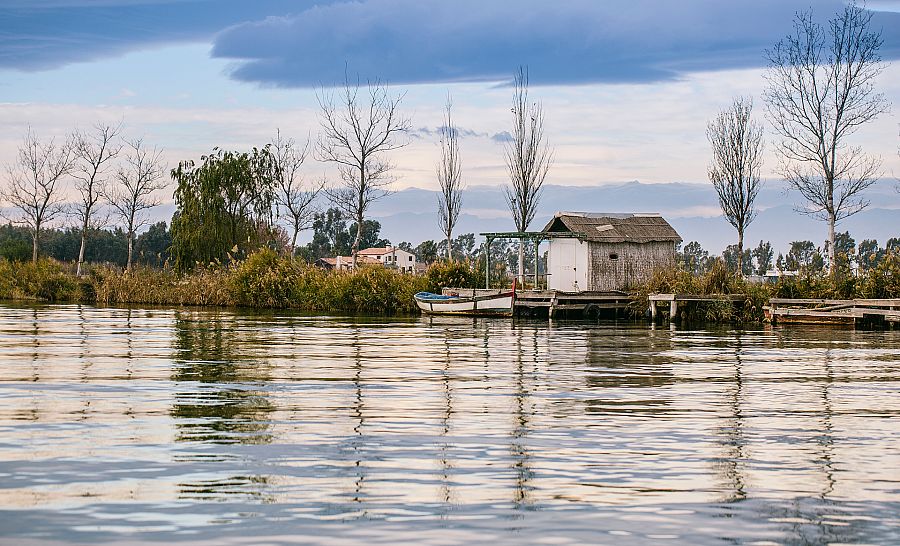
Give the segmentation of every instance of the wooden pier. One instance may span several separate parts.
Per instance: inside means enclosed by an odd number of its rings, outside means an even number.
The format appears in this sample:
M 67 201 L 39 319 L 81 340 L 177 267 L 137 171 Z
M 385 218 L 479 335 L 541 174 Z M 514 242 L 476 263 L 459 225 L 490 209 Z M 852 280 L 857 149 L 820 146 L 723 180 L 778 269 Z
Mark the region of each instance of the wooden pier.
M 678 312 L 679 304 L 695 303 L 700 302 L 710 302 L 729 301 L 735 304 L 741 304 L 746 300 L 746 296 L 742 294 L 714 294 L 701 296 L 697 295 L 683 294 L 665 293 L 663 294 L 653 294 L 649 295 L 651 319 L 656 320 L 658 316 L 658 308 L 660 303 L 664 303 L 668 305 L 669 309 L 669 320 L 676 320 L 678 316 Z
M 795 299 L 773 298 L 765 308 L 766 318 L 773 323 L 832 324 L 875 327 L 882 326 L 897 327 L 900 323 L 900 299 L 865 299 L 843 300 L 821 299 Z
M 524 317 L 544 317 L 549 318 L 572 317 L 596 318 L 607 317 L 614 318 L 622 315 L 632 300 L 631 294 L 619 291 L 601 292 L 566 292 L 554 290 L 520 290 L 515 293 L 514 315 Z M 471 289 L 445 288 L 442 293 L 447 294 L 453 293 L 462 296 L 485 295 L 499 293 L 498 289 Z

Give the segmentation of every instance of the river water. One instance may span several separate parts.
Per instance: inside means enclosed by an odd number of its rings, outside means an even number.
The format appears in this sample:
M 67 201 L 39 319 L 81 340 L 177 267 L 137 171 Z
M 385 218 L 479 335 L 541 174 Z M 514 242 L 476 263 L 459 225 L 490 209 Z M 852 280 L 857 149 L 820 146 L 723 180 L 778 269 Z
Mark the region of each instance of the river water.
M 641 544 L 652 542 L 679 544 L 900 544 L 900 333 L 820 328 L 655 328 L 642 323 L 525 322 L 500 319 L 356 318 L 194 309 L 130 309 L 0 304 L 0 544 L 398 544 Z

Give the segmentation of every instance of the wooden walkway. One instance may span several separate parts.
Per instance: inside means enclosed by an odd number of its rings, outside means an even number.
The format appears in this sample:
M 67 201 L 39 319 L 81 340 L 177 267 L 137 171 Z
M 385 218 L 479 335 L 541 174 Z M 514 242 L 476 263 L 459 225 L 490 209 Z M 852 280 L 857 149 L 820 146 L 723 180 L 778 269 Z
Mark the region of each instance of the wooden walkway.
M 514 308 L 515 316 L 557 318 L 563 316 L 579 316 L 587 318 L 598 318 L 602 316 L 619 316 L 632 301 L 630 293 L 618 291 L 604 292 L 566 292 L 554 290 L 517 290 Z M 462 296 L 485 295 L 499 293 L 497 289 L 445 289 L 444 294 L 455 293 Z
M 821 299 L 796 299 L 772 298 L 765 310 L 767 319 L 773 323 L 834 324 L 869 326 L 900 325 L 900 299 L 865 299 L 843 300 Z
M 678 308 L 680 303 L 697 302 L 707 302 L 730 301 L 733 303 L 741 303 L 745 301 L 746 296 L 742 294 L 715 294 L 700 296 L 701 295 L 682 294 L 667 293 L 663 294 L 653 294 L 649 295 L 651 319 L 655 320 L 658 316 L 658 307 L 660 303 L 664 303 L 668 305 L 669 309 L 669 315 L 670 321 L 678 317 Z

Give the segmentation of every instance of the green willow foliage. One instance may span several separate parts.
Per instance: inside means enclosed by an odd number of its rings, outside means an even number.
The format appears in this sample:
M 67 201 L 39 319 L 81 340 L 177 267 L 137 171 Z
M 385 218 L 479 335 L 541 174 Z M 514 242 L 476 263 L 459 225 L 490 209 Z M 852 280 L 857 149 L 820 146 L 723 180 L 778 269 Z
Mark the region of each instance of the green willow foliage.
M 246 256 L 269 239 L 271 232 L 275 191 L 271 157 L 267 146 L 248 153 L 225 151 L 215 148 L 212 154 L 201 157 L 202 164 L 198 166 L 191 160 L 181 162 L 171 173 L 177 184 L 175 195 L 177 209 L 172 220 L 172 241 L 171 254 L 177 271 L 189 271 L 200 265 L 229 262 L 237 258 Z

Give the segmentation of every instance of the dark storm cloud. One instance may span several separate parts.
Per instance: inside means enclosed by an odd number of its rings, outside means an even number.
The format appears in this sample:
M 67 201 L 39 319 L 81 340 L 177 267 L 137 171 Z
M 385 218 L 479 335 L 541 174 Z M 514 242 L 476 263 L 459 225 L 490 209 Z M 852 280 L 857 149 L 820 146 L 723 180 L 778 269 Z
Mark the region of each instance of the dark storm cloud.
M 233 79 L 280 87 L 329 85 L 343 80 L 346 69 L 365 78 L 380 78 L 396 83 L 506 81 L 518 65 L 529 65 L 533 84 L 572 84 L 602 82 L 647 82 L 673 79 L 689 72 L 763 66 L 764 51 L 789 32 L 795 11 L 809 8 L 810 0 L 637 0 L 621 1 L 571 0 L 560 2 L 545 0 L 369 0 L 331 2 L 318 0 L 7 0 L 0 4 L 0 66 L 34 71 L 119 54 L 157 44 L 188 41 L 214 42 L 213 56 L 234 60 Z M 900 49 L 900 13 L 877 12 L 874 23 L 883 29 L 886 58 L 896 57 Z M 824 21 L 844 5 L 842 0 L 813 0 L 816 16 Z
M 193 41 L 211 41 L 214 34 L 229 26 L 251 20 L 262 19 L 269 15 L 299 13 L 315 4 L 313 0 L 255 0 L 251 2 L 240 0 L 3 0 L 0 4 L 0 67 L 30 71 L 52 69 L 72 63 L 113 56 L 152 45 Z
M 217 36 L 213 55 L 240 61 L 232 74 L 235 79 L 279 86 L 312 86 L 343 81 L 345 67 L 366 77 L 378 77 L 395 83 L 505 81 L 518 65 L 529 65 L 534 84 L 571 84 L 601 82 L 641 82 L 673 79 L 687 72 L 750 67 L 764 65 L 764 51 L 790 31 L 795 11 L 809 8 L 809 0 L 763 0 L 731 1 L 711 0 L 599 2 L 594 0 L 547 1 L 543 0 L 458 0 L 451 2 L 412 0 L 368 0 L 315 7 L 293 16 L 274 17 L 234 26 Z M 884 28 L 887 58 L 898 52 L 900 13 L 875 13 L 875 24 Z M 844 6 L 842 0 L 819 0 L 813 10 L 823 21 Z

